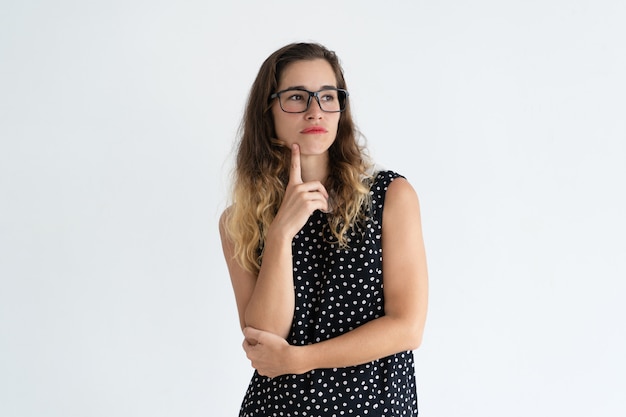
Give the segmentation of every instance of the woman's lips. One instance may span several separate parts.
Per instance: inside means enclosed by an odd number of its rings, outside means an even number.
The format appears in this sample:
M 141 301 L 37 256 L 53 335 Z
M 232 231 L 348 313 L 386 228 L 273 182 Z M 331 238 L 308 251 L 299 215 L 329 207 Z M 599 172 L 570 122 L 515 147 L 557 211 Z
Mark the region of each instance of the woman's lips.
M 301 133 L 306 134 L 318 134 L 327 133 L 327 131 L 325 128 L 318 126 L 311 126 L 313 127 L 309 127 L 301 131 Z

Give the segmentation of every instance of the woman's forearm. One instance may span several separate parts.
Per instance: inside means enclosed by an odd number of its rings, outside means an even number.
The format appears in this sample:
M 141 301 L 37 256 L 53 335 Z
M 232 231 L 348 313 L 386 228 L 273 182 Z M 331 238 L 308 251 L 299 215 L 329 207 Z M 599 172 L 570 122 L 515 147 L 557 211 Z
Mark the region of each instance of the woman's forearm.
M 266 243 L 262 264 L 255 287 L 245 311 L 245 325 L 271 332 L 284 338 L 288 336 L 293 319 L 295 299 L 293 283 L 291 239 L 283 238 L 276 236 L 268 236 Z
M 292 373 L 302 373 L 315 369 L 348 367 L 370 362 L 399 352 L 417 349 L 421 343 L 424 321 L 420 319 L 410 321 L 405 319 L 383 316 L 340 336 L 317 343 L 304 346 L 292 346 L 292 355 L 290 355 Z

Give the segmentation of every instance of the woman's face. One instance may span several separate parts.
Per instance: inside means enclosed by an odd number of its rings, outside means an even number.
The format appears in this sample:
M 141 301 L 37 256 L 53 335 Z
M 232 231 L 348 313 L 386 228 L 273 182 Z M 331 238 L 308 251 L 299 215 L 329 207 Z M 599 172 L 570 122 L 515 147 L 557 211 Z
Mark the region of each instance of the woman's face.
M 322 111 L 316 99 L 312 97 L 309 107 L 304 113 L 287 113 L 282 110 L 277 97 L 272 105 L 272 112 L 277 139 L 283 142 L 289 147 L 294 143 L 299 144 L 301 155 L 320 155 L 326 153 L 336 137 L 340 115 L 339 111 L 332 113 Z M 328 87 L 337 87 L 337 81 L 331 65 L 324 59 L 296 61 L 288 65 L 283 71 L 278 87 L 278 91 L 294 88 L 303 88 L 312 92 L 316 92 Z M 289 95 L 282 94 L 283 105 L 289 100 Z M 300 92 L 303 94 L 299 99 L 307 100 L 308 96 L 307 92 Z

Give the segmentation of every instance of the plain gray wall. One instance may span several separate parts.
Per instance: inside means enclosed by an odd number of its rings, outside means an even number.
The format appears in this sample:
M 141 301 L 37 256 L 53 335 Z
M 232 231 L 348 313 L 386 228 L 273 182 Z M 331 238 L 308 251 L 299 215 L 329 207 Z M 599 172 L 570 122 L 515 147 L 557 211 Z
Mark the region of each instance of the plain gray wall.
M 318 41 L 337 51 L 343 61 L 356 119 L 377 162 L 406 176 L 420 194 L 431 281 L 430 311 L 423 344 L 415 353 L 421 413 L 426 416 L 623 416 L 626 412 L 624 303 L 626 268 L 626 3 L 620 0 L 464 1 L 323 1 L 300 3 L 291 1 L 237 2 L 112 0 L 91 2 L 1 1 L 0 15 L 0 415 L 8 417 L 235 416 L 252 372 L 242 351 L 234 299 L 218 242 L 217 219 L 226 202 L 232 146 L 250 84 L 265 57 L 288 41 Z

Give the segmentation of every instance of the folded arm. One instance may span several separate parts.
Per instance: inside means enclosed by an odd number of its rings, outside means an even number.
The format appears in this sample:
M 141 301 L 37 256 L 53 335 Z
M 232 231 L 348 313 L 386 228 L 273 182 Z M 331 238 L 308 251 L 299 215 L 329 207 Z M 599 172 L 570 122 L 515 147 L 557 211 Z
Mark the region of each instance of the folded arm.
M 336 368 L 361 364 L 403 351 L 415 349 L 420 346 L 426 318 L 428 298 L 428 284 L 426 260 L 422 232 L 418 197 L 406 179 L 398 178 L 391 183 L 387 191 L 383 216 L 382 238 L 383 252 L 383 283 L 385 315 L 340 336 L 317 343 L 304 346 L 291 346 L 282 338 L 274 334 L 249 327 L 244 330 L 244 348 L 253 365 L 262 375 L 273 376 L 291 373 L 297 374 L 320 368 Z

